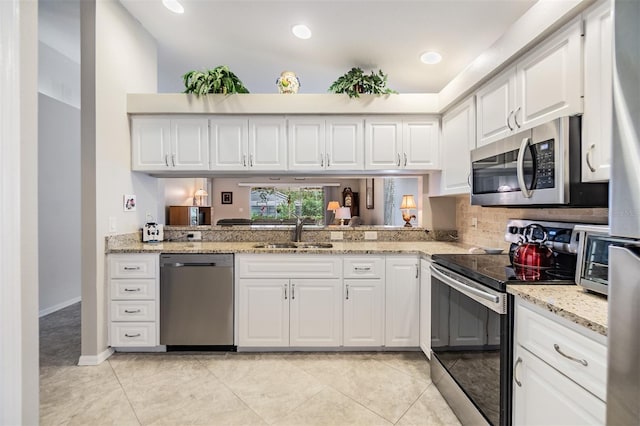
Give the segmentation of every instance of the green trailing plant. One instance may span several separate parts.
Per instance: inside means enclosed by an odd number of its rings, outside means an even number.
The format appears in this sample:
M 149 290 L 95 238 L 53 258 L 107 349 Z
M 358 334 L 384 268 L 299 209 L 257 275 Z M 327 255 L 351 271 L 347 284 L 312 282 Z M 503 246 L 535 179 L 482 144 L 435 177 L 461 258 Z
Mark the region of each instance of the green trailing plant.
M 233 93 L 249 93 L 248 89 L 244 86 L 241 80 L 225 65 L 222 65 L 205 71 L 198 71 L 196 70 L 190 71 L 183 75 L 185 89 L 183 93 L 192 93 L 198 96 L 210 93 L 232 94 Z
M 353 67 L 352 69 L 333 82 L 327 91 L 334 93 L 346 93 L 350 98 L 357 97 L 361 94 L 373 94 L 377 95 L 384 94 L 392 94 L 397 92 L 387 87 L 387 76 L 381 69 L 377 72 L 371 71 L 370 75 L 365 73 L 360 67 Z

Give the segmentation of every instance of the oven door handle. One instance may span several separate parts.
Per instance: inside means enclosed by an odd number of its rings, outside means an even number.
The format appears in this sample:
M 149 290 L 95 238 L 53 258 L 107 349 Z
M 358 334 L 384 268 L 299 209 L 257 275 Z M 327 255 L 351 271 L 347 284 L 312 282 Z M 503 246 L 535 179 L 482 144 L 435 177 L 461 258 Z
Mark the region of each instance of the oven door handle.
M 517 178 L 522 194 L 525 198 L 531 198 L 532 192 L 526 185 L 524 177 L 524 164 L 525 150 L 529 148 L 530 142 L 530 138 L 523 138 L 520 148 L 518 152 L 517 163 Z
M 491 294 L 467 285 L 459 282 L 444 274 L 437 269 L 433 266 L 431 266 L 431 270 L 432 274 L 438 279 L 444 282 L 448 285 L 459 290 L 471 293 L 483 299 L 497 304 L 500 300 L 498 296 Z

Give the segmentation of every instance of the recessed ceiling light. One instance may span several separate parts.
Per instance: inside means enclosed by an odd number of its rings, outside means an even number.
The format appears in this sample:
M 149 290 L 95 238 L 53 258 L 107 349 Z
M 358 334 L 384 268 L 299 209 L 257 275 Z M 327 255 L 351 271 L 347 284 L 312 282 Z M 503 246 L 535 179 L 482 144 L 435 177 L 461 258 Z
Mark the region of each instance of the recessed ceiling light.
M 426 52 L 421 55 L 420 58 L 421 61 L 426 64 L 435 64 L 439 63 L 442 59 L 442 57 L 439 53 L 431 51 L 432 52 Z
M 311 31 L 306 25 L 302 24 L 297 24 L 299 25 L 294 25 L 292 28 L 292 33 L 297 37 L 301 39 L 310 39 L 312 34 Z
M 184 12 L 184 7 L 180 4 L 178 0 L 162 0 L 163 5 L 168 9 L 173 12 L 179 14 L 185 13 Z

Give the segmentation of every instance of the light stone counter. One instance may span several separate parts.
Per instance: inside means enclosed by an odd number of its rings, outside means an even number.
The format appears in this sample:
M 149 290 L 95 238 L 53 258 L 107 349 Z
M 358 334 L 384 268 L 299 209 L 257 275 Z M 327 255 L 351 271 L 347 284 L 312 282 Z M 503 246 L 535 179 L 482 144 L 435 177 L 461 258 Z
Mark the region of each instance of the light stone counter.
M 576 285 L 510 285 L 506 288 L 509 293 L 541 307 L 557 315 L 605 336 L 607 335 L 608 328 L 607 324 L 608 306 L 606 297 L 586 292 L 580 287 Z
M 333 248 L 311 248 L 271 249 L 255 248 L 256 242 L 173 242 L 145 243 L 134 241 L 110 242 L 107 247 L 107 253 L 253 253 L 258 254 L 262 253 L 301 254 L 305 253 L 312 254 L 415 254 L 428 256 L 438 253 L 468 253 L 470 246 L 457 243 L 432 241 L 408 241 L 404 242 L 374 241 L 343 242 L 339 241 L 332 241 Z

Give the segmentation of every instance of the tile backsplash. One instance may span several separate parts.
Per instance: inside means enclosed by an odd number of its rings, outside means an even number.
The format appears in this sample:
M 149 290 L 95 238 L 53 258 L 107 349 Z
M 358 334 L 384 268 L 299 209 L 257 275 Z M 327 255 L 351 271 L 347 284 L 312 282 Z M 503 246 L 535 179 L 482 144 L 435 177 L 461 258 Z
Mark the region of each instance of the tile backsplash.
M 468 195 L 456 197 L 456 226 L 458 233 L 458 242 L 483 247 L 497 247 L 508 249 L 509 243 L 504 241 L 505 226 L 508 219 L 524 219 L 604 224 L 608 223 L 608 208 L 506 208 L 471 206 Z M 471 227 L 473 218 L 477 218 L 477 227 Z

